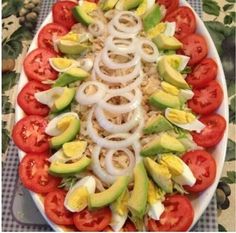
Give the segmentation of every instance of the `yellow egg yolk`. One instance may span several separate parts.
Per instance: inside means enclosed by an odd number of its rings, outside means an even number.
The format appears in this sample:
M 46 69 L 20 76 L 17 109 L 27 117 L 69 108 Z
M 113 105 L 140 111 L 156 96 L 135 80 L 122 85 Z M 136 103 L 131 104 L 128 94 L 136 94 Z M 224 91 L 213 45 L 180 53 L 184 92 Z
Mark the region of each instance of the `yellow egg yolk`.
M 127 205 L 129 197 L 129 194 L 127 190 L 126 191 L 122 193 L 120 197 L 116 200 L 116 202 L 112 204 L 112 207 L 114 211 L 118 213 L 118 214 L 122 216 L 126 214 L 128 210 Z
M 168 93 L 172 94 L 173 95 L 178 96 L 180 92 L 180 90 L 173 85 L 170 84 L 164 81 L 160 83 L 162 84 L 161 85 L 162 89 Z
M 61 37 L 60 36 L 60 40 L 66 41 L 79 42 L 80 37 L 79 34 L 71 32 L 69 32 L 69 33 Z
M 161 22 L 161 23 L 158 24 L 147 32 L 147 36 L 150 38 L 153 38 L 159 35 L 160 34 L 165 32 L 166 28 L 166 23 Z
M 167 56 L 168 63 L 175 69 L 179 69 L 178 68 L 181 62 L 181 58 L 179 56 L 175 55 L 171 55 Z
M 180 110 L 174 109 L 170 109 L 166 117 L 168 117 L 166 118 L 172 122 L 179 124 L 185 124 L 193 122 L 196 118 L 192 113 L 187 112 Z
M 57 122 L 57 128 L 62 131 L 66 130 L 66 129 L 69 125 L 71 121 L 71 120 L 75 119 L 75 116 L 66 116 L 62 118 Z
M 85 141 L 73 141 L 75 142 L 70 142 L 63 144 L 63 147 L 62 148 L 64 153 L 66 157 L 68 157 L 72 158 L 76 156 L 77 157 L 81 157 L 83 154 L 87 146 L 87 142 Z
M 157 202 L 157 201 L 162 199 L 163 195 L 163 194 L 159 188 L 155 186 L 155 184 L 150 180 L 148 180 L 148 202 L 149 204 L 153 204 Z
M 84 1 L 81 7 L 82 7 L 85 12 L 88 13 L 93 11 L 97 9 L 97 4 L 95 3 L 90 2 L 86 1 Z
M 160 163 L 168 167 L 169 170 L 172 176 L 178 176 L 182 174 L 183 172 L 183 164 L 182 160 L 178 157 L 170 153 L 168 154 L 163 154 L 161 157 Z
M 60 69 L 65 69 L 71 66 L 73 62 L 72 60 L 65 58 L 52 58 L 51 60 L 53 65 L 57 68 Z
M 141 16 L 142 15 L 146 12 L 147 8 L 147 0 L 142 0 L 144 1 L 140 4 L 135 13 L 136 13 L 137 16 Z
M 67 203 L 66 203 L 69 208 L 80 211 L 81 210 L 85 208 L 88 204 L 88 198 L 89 194 L 87 188 L 85 187 L 77 187 L 79 188 L 75 188 L 75 190 L 71 193 L 70 194 L 68 198 Z

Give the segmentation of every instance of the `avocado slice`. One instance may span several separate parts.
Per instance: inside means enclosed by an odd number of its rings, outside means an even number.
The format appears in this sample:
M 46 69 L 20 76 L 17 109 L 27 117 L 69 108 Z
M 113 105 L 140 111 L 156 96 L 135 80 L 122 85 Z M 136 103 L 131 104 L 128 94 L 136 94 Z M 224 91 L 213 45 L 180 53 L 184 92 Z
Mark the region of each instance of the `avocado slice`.
M 146 210 L 148 191 L 148 178 L 143 162 L 139 162 L 135 167 L 134 170 L 134 187 L 129 200 L 128 201 L 128 208 L 131 212 L 134 217 L 142 218 L 144 215 Z
M 172 193 L 173 191 L 173 185 L 171 179 L 171 174 L 166 166 L 157 163 L 153 160 L 150 158 L 144 158 L 144 164 L 148 173 L 159 187 L 165 191 L 167 193 Z
M 107 11 L 113 9 L 119 0 L 105 0 L 101 2 L 100 5 L 100 6 L 103 11 Z
M 143 0 L 119 0 L 117 4 L 116 5 L 116 9 L 121 10 L 131 10 L 136 8 L 141 4 Z
M 161 11 L 159 6 L 160 5 L 156 4 L 144 15 L 143 20 L 143 22 L 144 30 L 147 31 L 154 27 L 161 21 L 162 17 Z M 128 0 L 127 2 L 129 2 Z
M 78 81 L 82 81 L 86 79 L 89 75 L 90 74 L 86 71 L 80 68 L 76 67 L 73 67 L 71 68 L 62 74 L 61 73 L 53 86 L 54 87 L 62 87 L 74 82 Z
M 73 8 L 72 9 L 72 13 L 77 22 L 80 22 L 87 26 L 93 23 L 94 23 L 94 19 L 90 16 L 89 15 L 87 10 L 86 12 L 86 8 L 82 6 L 77 6 Z
M 183 45 L 179 40 L 172 36 L 167 36 L 161 33 L 161 34 L 158 35 L 152 39 L 152 40 L 160 50 L 176 50 L 182 48 Z
M 155 138 L 145 145 L 142 149 L 140 153 L 143 156 L 153 156 L 161 153 L 172 152 L 177 152 L 181 153 L 186 151 L 184 150 L 186 150 L 184 146 L 179 140 L 174 137 L 171 136 L 166 133 L 165 133 L 160 136 L 155 137 Z
M 66 108 L 72 101 L 74 97 L 76 92 L 75 88 L 69 88 L 65 87 L 63 93 L 60 97 L 56 99 L 52 108 L 52 112 L 57 112 L 62 110 Z
M 65 54 L 74 55 L 79 55 L 86 51 L 90 48 L 90 46 L 83 43 L 83 44 L 79 42 L 67 40 L 61 39 L 60 41 L 59 39 L 58 47 L 60 51 L 61 52 Z
M 166 108 L 172 106 L 172 108 L 180 109 L 180 100 L 178 96 L 175 96 L 161 90 L 158 90 L 149 97 L 149 103 L 153 106 L 161 110 Z
M 171 123 L 163 116 L 160 113 L 159 115 L 149 118 L 143 130 L 145 134 L 149 134 L 158 133 L 163 131 L 167 131 L 168 130 L 173 129 L 173 127 Z
M 160 74 L 165 81 L 170 83 L 171 84 L 179 88 L 184 89 L 190 89 L 189 85 L 188 84 L 184 79 L 180 72 L 179 72 L 172 67 L 168 61 L 168 56 L 167 56 L 163 58 L 158 62 L 158 70 Z
M 94 193 L 89 196 L 89 208 L 98 208 L 109 205 L 111 203 L 115 201 L 125 190 L 126 189 L 129 182 L 130 178 L 129 176 L 121 176 L 117 178 L 117 180 L 113 183 L 114 184 L 104 191 L 99 193 Z
M 53 148 L 57 149 L 61 147 L 64 143 L 71 141 L 75 138 L 77 134 L 80 130 L 80 120 L 76 118 L 75 118 L 70 121 L 69 125 L 63 133 L 57 136 L 52 137 L 50 140 L 50 144 L 51 148 Z
M 61 177 L 70 176 L 77 174 L 84 170 L 91 162 L 91 159 L 84 156 L 79 160 L 73 163 L 64 163 L 57 161 L 51 163 L 49 169 L 50 174 Z

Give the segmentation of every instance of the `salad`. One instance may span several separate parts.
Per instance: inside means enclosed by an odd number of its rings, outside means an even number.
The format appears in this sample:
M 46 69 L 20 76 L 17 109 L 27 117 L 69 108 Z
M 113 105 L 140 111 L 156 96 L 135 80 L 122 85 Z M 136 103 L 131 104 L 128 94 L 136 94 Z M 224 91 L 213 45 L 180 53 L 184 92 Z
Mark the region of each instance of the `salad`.
M 217 145 L 223 137 L 226 126 L 225 118 L 215 112 L 223 101 L 223 90 L 216 80 L 217 72 L 217 63 L 209 57 L 207 44 L 203 36 L 196 33 L 196 21 L 192 10 L 185 6 L 179 6 L 178 0 L 167 1 L 159 0 L 103 0 L 99 1 L 57 1 L 52 8 L 53 22 L 44 26 L 38 33 L 38 47 L 26 55 L 23 65 L 28 81 L 18 94 L 17 103 L 26 115 L 15 124 L 12 135 L 15 143 L 25 154 L 19 165 L 19 175 L 24 187 L 42 196 L 46 216 L 54 223 L 63 226 L 66 231 L 187 231 L 193 222 L 194 210 L 189 199 L 192 194 L 203 192 L 213 183 L 216 175 L 216 163 L 209 150 Z

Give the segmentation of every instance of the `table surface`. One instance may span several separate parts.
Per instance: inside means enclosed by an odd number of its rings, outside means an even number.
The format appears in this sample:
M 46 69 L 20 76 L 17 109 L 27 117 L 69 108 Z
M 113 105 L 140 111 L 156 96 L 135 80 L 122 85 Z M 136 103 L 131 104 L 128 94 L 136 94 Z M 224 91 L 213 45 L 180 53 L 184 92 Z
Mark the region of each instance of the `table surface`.
M 217 204 L 217 218 L 219 231 L 236 231 L 235 220 L 235 211 L 236 168 L 236 155 L 235 151 L 236 141 L 236 97 L 234 60 L 235 56 L 235 28 L 236 16 L 235 12 L 236 0 L 220 0 L 216 1 L 212 0 L 203 0 L 201 6 L 202 12 L 202 18 L 206 25 L 215 43 L 223 64 L 227 82 L 229 102 L 230 117 L 229 121 L 230 125 L 229 129 L 227 153 L 226 159 L 220 183 L 216 192 Z M 22 62 L 29 46 L 37 23 L 39 13 L 41 8 L 39 0 L 20 0 L 18 1 L 11 0 L 7 1 L 3 1 L 2 10 L 2 27 L 3 32 L 2 53 L 3 58 L 2 67 L 2 110 L 3 114 L 2 137 L 2 151 L 3 171 L 7 166 L 11 166 L 10 161 L 8 156 L 15 152 L 14 146 L 10 144 L 10 138 L 12 126 L 14 122 L 14 106 L 15 104 L 17 83 L 22 66 Z M 25 227 L 23 230 L 27 231 L 29 225 L 37 219 L 37 223 L 43 231 L 51 230 L 46 225 L 35 207 L 31 212 L 28 207 L 33 204 L 27 191 L 23 189 L 18 180 L 14 189 L 9 189 L 12 187 L 3 187 L 3 196 L 11 195 L 11 193 L 17 194 L 12 198 L 11 213 L 17 211 L 13 213 L 15 221 L 19 223 L 26 219 L 28 222 L 23 221 Z M 24 10 L 32 1 L 35 7 L 26 14 L 31 14 L 31 17 L 26 17 Z M 221 193 L 228 187 L 232 193 L 227 196 Z M 10 160 L 16 164 L 17 157 Z M 16 210 L 24 209 L 23 214 Z M 12 178 L 18 176 L 16 171 Z M 196 1 L 191 1 L 196 7 Z M 31 230 L 37 231 L 37 226 Z M 3 175 L 3 184 L 6 179 Z M 10 220 L 5 217 L 5 221 Z

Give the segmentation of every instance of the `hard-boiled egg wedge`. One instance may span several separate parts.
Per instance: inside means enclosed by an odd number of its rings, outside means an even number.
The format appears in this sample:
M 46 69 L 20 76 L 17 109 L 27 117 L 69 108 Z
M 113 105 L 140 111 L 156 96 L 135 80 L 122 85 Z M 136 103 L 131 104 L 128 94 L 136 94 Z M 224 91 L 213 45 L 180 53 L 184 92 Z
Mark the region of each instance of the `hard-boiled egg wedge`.
M 164 206 L 162 203 L 163 194 L 154 184 L 151 180 L 149 180 L 148 185 L 148 201 L 149 207 L 148 216 L 153 219 L 158 220 L 159 220 L 161 215 L 164 211 Z
M 175 22 L 162 22 L 158 24 L 147 32 L 147 36 L 150 38 L 153 38 L 157 36 L 162 33 L 167 36 L 174 36 L 175 32 L 176 24 Z
M 115 232 L 119 232 L 122 228 L 125 223 L 128 216 L 128 210 L 127 205 L 129 197 L 129 193 L 126 189 L 126 191 L 122 193 L 120 197 L 110 206 L 112 213 L 112 219 L 110 224 L 109 224 L 111 227 Z
M 70 120 L 75 118 L 78 119 L 79 119 L 79 117 L 77 113 L 73 112 L 67 112 L 69 113 L 64 113 L 57 116 L 50 121 L 47 126 L 45 130 L 46 133 L 51 136 L 56 136 L 61 134 L 66 128 L 69 124 Z
M 50 157 L 49 157 L 48 161 L 53 162 L 58 161 L 64 163 L 68 161 L 68 159 L 64 154 L 62 149 L 59 150 Z
M 173 154 L 169 153 L 170 154 L 164 154 L 161 156 L 160 163 L 168 167 L 169 170 L 171 174 L 173 180 L 177 183 L 181 185 L 187 185 L 192 186 L 195 184 L 196 180 L 196 179 L 193 174 L 189 167 L 185 164 L 183 160 L 182 160 L 177 156 Z
M 79 212 L 86 208 L 88 204 L 88 196 L 93 193 L 95 192 L 96 186 L 96 182 L 93 176 L 86 176 L 80 180 L 70 189 L 65 198 L 64 205 L 69 211 L 74 212 Z
M 35 96 L 36 100 L 43 104 L 44 104 L 50 107 L 51 108 L 53 107 L 55 100 L 63 94 L 65 88 L 63 87 L 56 87 L 52 88 L 48 90 L 40 92 L 35 93 Z
M 183 100 L 184 102 L 188 100 L 193 98 L 194 94 L 195 93 L 191 90 L 183 89 L 181 89 L 179 95 Z
M 170 65 L 175 69 L 179 71 L 185 70 L 184 69 L 187 65 L 189 61 L 190 57 L 182 55 L 165 55 L 167 58 Z
M 170 108 L 167 108 L 165 111 L 165 117 L 172 123 L 179 127 L 189 131 L 194 131 L 199 132 L 206 126 L 196 118 L 192 113 L 181 110 L 174 109 Z
M 140 16 L 144 14 L 150 9 L 151 9 L 154 4 L 155 4 L 155 0 L 143 0 L 143 1 L 136 10 L 136 15 Z
M 49 58 L 49 62 L 52 68 L 57 71 L 60 72 L 64 72 L 71 68 L 72 67 L 77 65 L 77 62 L 75 60 L 59 57 L 55 57 L 57 58 Z

